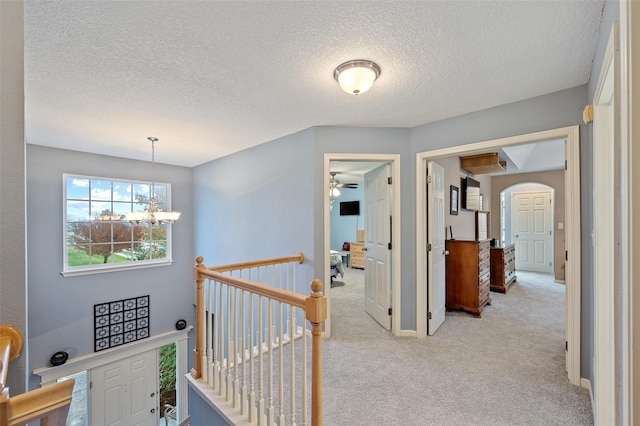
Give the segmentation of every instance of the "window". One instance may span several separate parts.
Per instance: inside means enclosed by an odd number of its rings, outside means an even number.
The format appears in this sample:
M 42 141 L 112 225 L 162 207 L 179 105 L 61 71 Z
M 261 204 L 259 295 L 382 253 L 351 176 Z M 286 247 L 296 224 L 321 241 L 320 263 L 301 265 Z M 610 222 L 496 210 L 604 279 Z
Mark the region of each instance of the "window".
M 152 225 L 144 223 L 136 224 L 130 223 L 125 217 L 125 213 L 148 211 L 152 195 L 150 182 L 126 181 L 64 174 L 64 201 L 64 261 L 63 276 L 111 270 L 171 263 L 170 225 L 165 223 Z M 167 211 L 170 203 L 170 184 L 153 183 L 154 196 L 159 211 Z

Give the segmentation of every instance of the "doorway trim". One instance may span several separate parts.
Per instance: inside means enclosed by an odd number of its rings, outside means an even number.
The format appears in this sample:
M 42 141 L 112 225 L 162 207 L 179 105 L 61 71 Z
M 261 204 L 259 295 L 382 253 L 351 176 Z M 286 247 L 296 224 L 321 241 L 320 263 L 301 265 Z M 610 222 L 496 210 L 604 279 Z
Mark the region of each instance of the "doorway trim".
M 369 154 L 324 153 L 323 177 L 324 223 L 324 241 L 323 245 L 325 296 L 327 300 L 327 315 L 324 334 L 327 338 L 331 336 L 331 288 L 325 284 L 330 282 L 330 259 L 328 255 L 330 248 L 330 203 L 329 198 L 330 162 L 338 161 L 388 162 L 391 166 L 391 173 L 393 184 L 391 195 L 392 201 L 392 225 L 391 229 L 393 241 L 391 257 L 392 313 L 393 311 L 391 334 L 398 336 L 416 336 L 413 330 L 401 330 L 401 269 L 400 265 L 401 257 L 401 211 L 400 207 L 401 195 L 400 162 L 400 154 Z
M 566 274 L 566 335 L 567 339 L 566 366 L 570 383 L 581 387 L 580 362 L 581 269 L 580 206 L 580 184 L 579 125 L 543 131 L 469 144 L 418 153 L 416 155 L 416 293 L 417 336 L 421 338 L 426 338 L 427 319 L 426 300 L 427 289 L 426 266 L 426 240 L 427 218 L 425 205 L 426 189 L 426 162 L 430 160 L 454 155 L 469 154 L 483 150 L 563 138 L 566 142 L 565 196 Z
M 537 182 L 523 182 L 504 189 L 501 192 L 515 187 L 533 184 L 540 186 L 540 189 L 523 190 L 513 189 L 511 193 L 511 210 L 510 208 L 511 226 L 513 227 L 515 212 L 514 199 L 516 195 L 523 194 L 543 194 L 541 193 L 548 194 L 550 199 L 549 209 L 550 253 L 549 257 L 550 257 L 549 271 L 542 271 L 540 272 L 552 274 L 554 277 L 554 282 L 556 277 L 555 244 L 556 240 L 555 225 L 556 192 L 554 188 L 546 184 Z M 511 243 L 516 245 L 516 251 L 518 246 L 512 234 Z M 518 269 L 516 260 L 516 270 Z M 501 213 L 501 221 L 502 219 L 502 211 Z M 542 189 L 543 186 L 547 188 Z

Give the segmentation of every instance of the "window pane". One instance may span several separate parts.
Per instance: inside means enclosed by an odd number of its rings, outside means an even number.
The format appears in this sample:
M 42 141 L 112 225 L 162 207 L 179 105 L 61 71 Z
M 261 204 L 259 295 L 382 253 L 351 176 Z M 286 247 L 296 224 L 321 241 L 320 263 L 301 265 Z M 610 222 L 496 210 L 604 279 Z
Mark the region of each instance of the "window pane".
M 150 185 L 146 184 L 133 184 L 133 194 L 134 202 L 139 203 L 144 203 L 148 204 L 150 199 Z
M 114 202 L 113 205 L 113 213 L 114 219 L 115 221 L 117 217 L 117 220 L 126 221 L 125 214 L 132 211 L 132 203 L 130 202 Z
M 166 211 L 167 197 L 167 191 L 166 186 L 162 185 L 155 185 L 154 192 L 156 194 L 154 194 L 158 209 L 161 211 Z
M 109 263 L 112 251 L 112 247 L 110 243 L 106 244 L 93 244 L 91 245 L 93 255 L 91 259 L 91 264 Z
M 113 242 L 116 243 L 123 242 L 127 242 L 131 243 L 132 239 L 132 229 L 130 224 L 126 222 L 122 223 L 117 222 L 112 224 L 113 236 Z
M 92 220 L 110 220 L 112 213 L 112 209 L 111 202 L 101 202 L 91 201 L 91 216 Z
M 111 181 L 97 180 L 91 180 L 91 200 L 97 200 L 110 201 L 112 200 L 111 185 Z
M 76 266 L 83 266 L 89 264 L 89 245 L 81 246 L 76 246 L 68 245 L 67 248 L 67 265 L 71 267 Z
M 67 200 L 67 222 L 86 221 L 90 220 L 90 210 L 88 201 L 81 201 Z
M 81 178 L 67 178 L 66 183 L 67 199 L 84 200 L 89 200 L 89 179 Z
M 131 202 L 133 199 L 132 188 L 132 184 L 125 182 L 113 182 L 113 201 L 126 201 Z

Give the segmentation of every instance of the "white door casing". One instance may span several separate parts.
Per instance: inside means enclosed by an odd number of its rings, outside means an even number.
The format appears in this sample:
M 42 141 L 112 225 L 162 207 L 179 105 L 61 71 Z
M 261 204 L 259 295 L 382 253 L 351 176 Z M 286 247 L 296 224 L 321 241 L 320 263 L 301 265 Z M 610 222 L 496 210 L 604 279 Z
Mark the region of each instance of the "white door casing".
M 618 249 L 619 233 L 618 210 L 621 201 L 618 196 L 619 174 L 619 160 L 618 155 L 620 135 L 619 98 L 619 88 L 618 73 L 619 65 L 618 26 L 614 23 L 609 38 L 593 102 L 594 111 L 593 122 L 594 151 L 593 160 L 593 214 L 594 290 L 594 375 L 596 387 L 593 398 L 596 424 L 618 424 L 616 413 L 616 360 L 615 297 L 621 279 L 615 271 L 620 259 Z
M 157 350 L 151 350 L 141 354 L 91 369 L 91 384 L 90 395 L 91 407 L 90 414 L 92 426 L 156 426 L 159 420 L 158 407 L 158 373 Z
M 390 331 L 392 319 L 389 310 L 391 306 L 390 257 L 390 191 L 390 167 L 388 163 L 365 174 L 365 242 L 363 250 L 365 251 L 365 311 L 386 329 Z
M 531 192 L 514 192 L 512 196 L 512 227 L 513 241 L 516 246 L 516 270 L 550 273 L 553 273 L 553 236 L 552 213 L 552 197 L 550 191 L 533 191 Z
M 565 272 L 567 311 L 567 370 L 570 383 L 577 386 L 581 385 L 580 367 L 581 343 L 581 258 L 580 165 L 580 133 L 578 125 L 566 127 L 458 146 L 423 152 L 416 154 L 416 259 L 416 309 L 417 337 L 427 337 L 427 322 L 426 318 L 427 308 L 426 300 L 427 288 L 426 266 L 427 262 L 425 250 L 427 221 L 425 169 L 429 160 L 457 155 L 470 154 L 497 148 L 527 144 L 532 142 L 565 139 L 567 168 L 565 174 L 565 222 L 566 250 Z
M 444 219 L 445 207 L 444 169 L 432 160 L 428 164 L 427 185 L 427 212 L 429 218 L 427 239 L 430 249 L 427 253 L 428 263 L 428 309 L 428 335 L 433 335 L 445 320 L 446 285 L 445 278 L 445 223 Z

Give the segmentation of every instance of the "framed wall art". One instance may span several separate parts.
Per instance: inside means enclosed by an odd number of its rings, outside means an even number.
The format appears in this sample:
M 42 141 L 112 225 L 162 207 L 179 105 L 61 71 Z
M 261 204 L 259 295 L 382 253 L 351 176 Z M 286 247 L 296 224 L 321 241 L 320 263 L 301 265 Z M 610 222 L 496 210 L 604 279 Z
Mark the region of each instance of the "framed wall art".
M 451 184 L 450 189 L 450 214 L 453 215 L 458 215 L 459 207 L 458 209 L 459 201 L 459 188 Z

